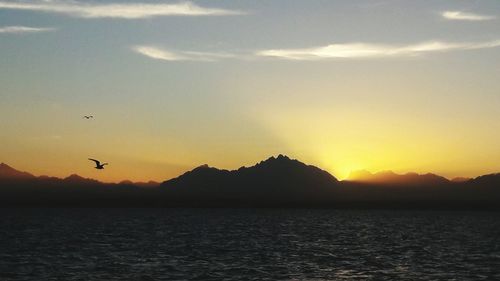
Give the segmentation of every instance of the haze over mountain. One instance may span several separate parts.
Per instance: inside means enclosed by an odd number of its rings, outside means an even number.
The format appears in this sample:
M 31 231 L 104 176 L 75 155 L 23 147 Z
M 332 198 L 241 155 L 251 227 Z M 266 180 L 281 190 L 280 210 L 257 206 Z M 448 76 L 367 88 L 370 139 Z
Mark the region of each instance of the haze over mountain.
M 424 174 L 419 174 L 410 172 L 402 175 L 401 174 L 397 174 L 392 171 L 383 171 L 375 173 L 371 173 L 365 170 L 359 170 L 351 172 L 347 180 L 349 181 L 367 183 L 381 184 L 402 185 L 435 185 L 446 184 L 450 182 L 449 180 L 441 176 L 430 173 Z
M 119 182 L 120 185 L 132 185 L 145 188 L 157 187 L 161 184 L 160 183 L 155 181 L 139 182 L 135 182 L 128 180 L 124 180 Z
M 472 180 L 472 178 L 466 177 L 454 177 L 456 178 L 452 178 L 451 181 L 454 182 L 458 182 L 456 183 L 462 182 L 466 182 Z
M 62 179 L 44 176 L 36 177 L 28 173 L 18 171 L 5 164 L 0 164 L 0 206 L 46 206 L 161 207 L 287 207 L 295 206 L 308 207 L 367 207 L 386 208 L 391 207 L 406 208 L 410 207 L 457 208 L 498 208 L 500 204 L 500 174 L 492 174 L 481 176 L 471 180 L 454 182 L 433 174 L 420 175 L 413 173 L 399 175 L 392 172 L 371 173 L 364 171 L 352 173 L 352 181 L 339 181 L 326 171 L 280 154 L 260 162 L 253 166 L 230 171 L 203 165 L 158 185 L 154 182 L 144 183 L 134 183 L 130 181 L 123 181 L 117 184 L 104 183 L 74 174 Z

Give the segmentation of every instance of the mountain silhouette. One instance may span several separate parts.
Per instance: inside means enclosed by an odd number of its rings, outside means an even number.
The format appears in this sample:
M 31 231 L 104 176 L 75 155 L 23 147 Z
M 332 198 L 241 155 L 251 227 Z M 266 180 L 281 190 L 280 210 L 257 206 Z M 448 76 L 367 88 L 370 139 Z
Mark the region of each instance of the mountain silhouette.
M 176 178 L 163 182 L 160 187 L 180 199 L 195 197 L 199 200 L 220 200 L 248 202 L 266 202 L 270 201 L 283 203 L 307 200 L 321 200 L 325 194 L 329 194 L 338 184 L 338 180 L 329 173 L 314 166 L 308 165 L 280 154 L 276 157 L 271 157 L 250 167 L 242 167 L 233 171 L 222 170 L 204 165 L 198 167 Z
M 61 180 L 69 184 L 76 185 L 101 185 L 105 184 L 101 182 L 93 179 L 87 178 L 82 177 L 76 174 L 73 174 Z
M 464 177 L 454 177 L 456 178 L 452 178 L 451 181 L 451 182 L 460 183 L 466 182 L 472 180 L 472 178 Z
M 135 182 L 128 180 L 124 180 L 119 182 L 120 185 L 124 185 L 135 186 L 143 188 L 152 188 L 157 187 L 161 184 L 160 183 L 155 181 L 139 182 Z
M 242 167 L 236 170 L 225 170 L 203 165 L 195 168 L 178 177 L 165 181 L 160 184 L 154 182 L 140 183 L 125 181 L 118 183 L 105 183 L 74 174 L 64 178 L 43 176 L 37 177 L 29 173 L 16 170 L 4 163 L 0 164 L 0 206 L 15 206 L 116 207 L 306 207 L 351 208 L 448 208 L 463 209 L 467 208 L 490 209 L 500 209 L 500 173 L 480 176 L 476 178 L 452 182 L 442 177 L 432 174 L 421 175 L 413 173 L 399 175 L 389 171 L 372 174 L 365 171 L 355 172 L 351 175 L 355 180 L 339 181 L 326 171 L 279 154 L 277 157 L 271 157 L 250 167 Z
M 470 180 L 470 183 L 476 186 L 484 186 L 498 188 L 500 189 L 500 173 L 496 173 L 492 174 L 489 174 L 480 176 Z
M 4 163 L 0 163 L 0 179 L 31 179 L 35 178 L 35 176 L 29 173 L 20 171 L 17 170 Z
M 424 174 L 410 173 L 403 174 L 403 175 L 394 173 L 393 171 L 383 171 L 375 173 L 371 173 L 365 170 L 360 170 L 351 172 L 348 178 L 348 181 L 367 183 L 379 184 L 386 185 L 416 185 L 420 186 L 425 185 L 441 185 L 446 184 L 450 182 L 449 180 L 441 176 L 436 175 L 431 173 Z

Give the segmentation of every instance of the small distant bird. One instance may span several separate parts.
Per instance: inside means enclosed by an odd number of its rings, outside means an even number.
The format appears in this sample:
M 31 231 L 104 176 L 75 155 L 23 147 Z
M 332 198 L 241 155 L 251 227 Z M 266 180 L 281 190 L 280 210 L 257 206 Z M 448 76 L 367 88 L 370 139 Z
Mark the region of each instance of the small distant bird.
M 88 119 L 90 119 L 94 117 L 91 115 L 86 115 L 84 116 L 83 117 L 83 118 Z
M 95 169 L 104 169 L 104 166 L 109 164 L 107 163 L 105 163 L 101 164 L 101 162 L 95 159 L 88 158 L 88 160 L 94 161 L 96 165 Z

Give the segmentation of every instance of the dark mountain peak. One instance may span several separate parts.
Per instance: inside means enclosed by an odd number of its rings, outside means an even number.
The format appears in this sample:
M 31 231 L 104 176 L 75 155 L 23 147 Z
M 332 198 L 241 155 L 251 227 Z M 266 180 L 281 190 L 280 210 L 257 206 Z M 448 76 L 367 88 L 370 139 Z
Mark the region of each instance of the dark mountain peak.
M 282 154 L 280 154 L 276 157 L 272 156 L 265 160 L 261 161 L 254 166 L 248 168 L 258 167 L 262 167 L 285 166 L 298 165 L 303 166 L 307 166 L 307 165 L 295 159 L 292 159 Z
M 433 179 L 437 181 L 445 182 L 449 182 L 450 181 L 446 178 L 442 176 L 432 173 L 425 173 L 427 174 L 420 175 L 421 177 L 429 179 Z M 417 176 L 420 176 L 418 175 L 417 173 Z
M 175 192 L 175 196 L 182 196 L 202 198 L 217 198 L 245 200 L 251 198 L 261 198 L 258 200 L 269 200 L 286 201 L 302 200 L 307 197 L 319 199 L 337 186 L 338 180 L 327 172 L 314 166 L 305 164 L 299 161 L 283 155 L 270 157 L 251 167 L 242 167 L 237 170 L 221 170 L 204 165 L 196 168 L 176 178 L 163 182 L 161 186 Z
M 322 174 L 328 174 L 332 178 L 336 180 L 332 175 L 325 171 L 317 167 L 312 165 L 308 165 L 295 159 L 292 159 L 285 155 L 280 154 L 276 157 L 272 156 L 265 160 L 260 162 L 254 166 L 243 169 L 254 170 L 265 170 L 272 171 L 275 173 L 283 172 L 285 176 L 286 175 L 293 177 L 297 173 L 305 173 L 310 172 L 314 173 L 319 172 Z
M 78 181 L 80 180 L 84 180 L 86 179 L 82 177 L 77 174 L 71 174 L 71 175 L 63 179 L 66 180 L 74 180 Z
M 208 164 L 205 164 L 201 165 L 193 169 L 193 170 L 197 170 L 210 169 L 214 167 L 210 167 Z
M 500 184 L 500 173 L 493 173 L 491 174 L 483 175 L 475 178 L 471 180 L 472 183 L 487 186 L 499 186 Z
M 74 184 L 100 184 L 102 183 L 94 179 L 86 178 L 80 176 L 76 174 L 71 174 L 71 175 L 63 179 L 63 181 L 68 182 Z
M 482 175 L 476 178 L 476 179 L 483 178 L 489 178 L 496 177 L 500 177 L 500 173 L 490 173 L 492 174 L 488 174 Z
M 229 171 L 219 169 L 212 167 L 211 168 L 208 164 L 204 164 L 197 167 L 192 170 L 188 171 L 181 175 L 177 177 L 163 182 L 161 185 L 164 185 L 168 183 L 174 183 L 181 182 L 186 183 L 184 182 L 210 181 L 214 178 L 220 177 L 223 174 L 229 173 Z
M 276 157 L 272 156 L 267 159 L 261 162 L 265 162 L 282 161 L 290 161 L 293 160 L 288 157 L 288 156 L 281 154 L 280 154 Z
M 19 171 L 6 164 L 2 162 L 0 165 L 0 178 L 11 179 L 22 179 L 35 178 L 35 176 L 29 173 L 25 172 Z
M 287 156 L 282 154 L 279 154 L 276 159 L 279 160 L 289 160 L 291 159 Z
M 192 170 L 185 173 L 186 174 L 190 173 L 199 174 L 197 173 L 205 174 L 209 173 L 209 174 L 221 172 L 227 172 L 227 170 L 224 170 L 209 166 L 208 164 L 204 164 L 197 167 Z
M 259 165 L 275 161 L 277 159 L 273 156 L 270 157 L 265 160 L 263 160 L 257 163 L 256 165 Z M 245 168 L 247 167 L 243 167 L 241 168 Z
M 6 164 L 2 162 L 1 164 L 0 162 L 0 171 L 16 171 L 15 169 Z

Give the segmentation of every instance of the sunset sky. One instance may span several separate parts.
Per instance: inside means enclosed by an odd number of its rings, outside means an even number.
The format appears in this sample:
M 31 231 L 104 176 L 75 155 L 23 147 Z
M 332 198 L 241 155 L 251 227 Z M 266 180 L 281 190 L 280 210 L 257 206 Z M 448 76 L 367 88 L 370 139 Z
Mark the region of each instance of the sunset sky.
M 473 176 L 500 171 L 500 4 L 499 0 L 385 1 L 276 0 L 262 1 L 124 1 L 0 1 L 0 161 L 34 174 L 64 177 L 74 173 L 104 181 L 169 179 L 203 163 L 228 170 L 251 165 L 270 156 L 281 153 L 327 170 L 340 179 L 346 178 L 351 170 L 366 169 L 371 171 L 390 170 L 397 172 L 433 172 L 448 177 Z M 111 163 L 105 170 L 94 170 L 89 157 Z M 93 115 L 95 119 L 85 120 L 82 115 Z

